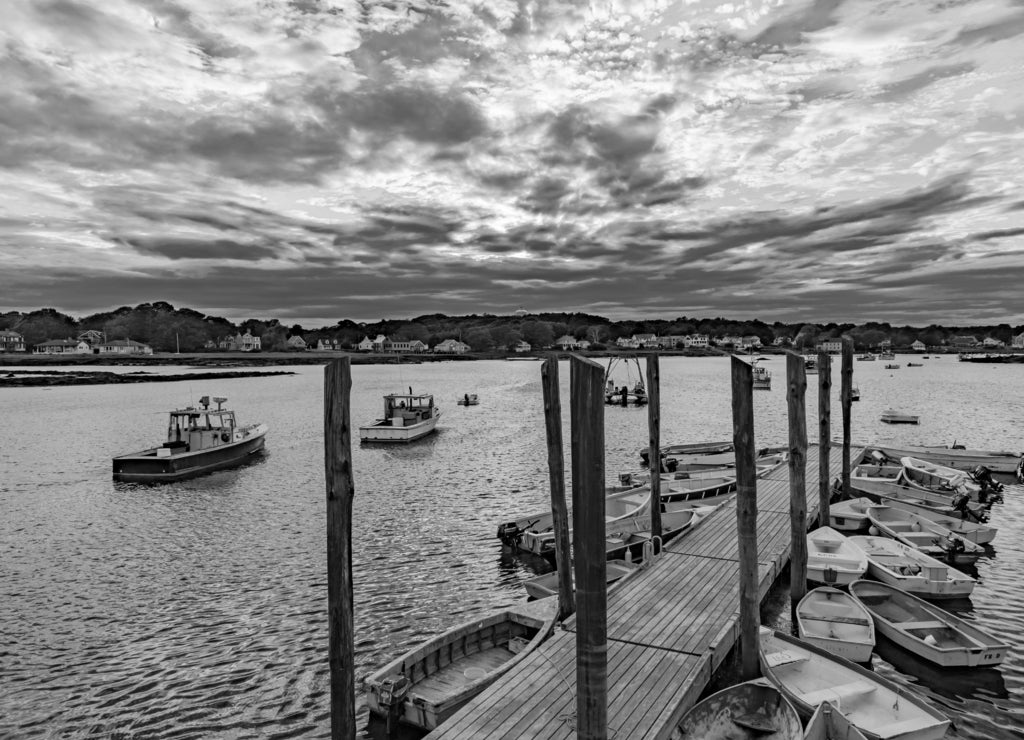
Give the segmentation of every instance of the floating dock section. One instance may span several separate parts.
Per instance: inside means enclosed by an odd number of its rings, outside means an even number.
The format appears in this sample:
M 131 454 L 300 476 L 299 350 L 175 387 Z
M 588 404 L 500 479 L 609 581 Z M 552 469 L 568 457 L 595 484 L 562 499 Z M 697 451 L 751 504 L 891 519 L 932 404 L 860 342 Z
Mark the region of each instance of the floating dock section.
M 633 740 L 669 738 L 679 719 L 693 705 L 738 639 L 739 589 L 736 507 L 734 497 L 678 540 L 671 542 L 654 564 L 628 577 L 608 593 L 608 737 Z M 430 740 L 475 740 L 479 738 L 533 738 L 551 740 L 575 739 L 576 684 L 576 651 L 575 618 L 570 618 L 538 649 L 429 736 Z M 762 601 L 790 557 L 789 470 L 785 463 L 757 481 L 759 592 Z M 818 516 L 818 446 L 808 445 L 805 462 L 808 523 Z M 842 446 L 831 449 L 829 470 L 839 473 L 842 463 Z

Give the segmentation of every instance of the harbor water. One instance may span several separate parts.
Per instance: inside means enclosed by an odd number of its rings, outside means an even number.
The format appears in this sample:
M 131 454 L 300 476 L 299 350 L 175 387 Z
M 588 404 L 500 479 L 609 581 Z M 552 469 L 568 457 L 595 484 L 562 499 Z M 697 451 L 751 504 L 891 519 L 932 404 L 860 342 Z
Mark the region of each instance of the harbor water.
M 276 738 L 329 736 L 322 366 L 289 366 L 294 375 L 210 381 L 0 389 L 0 738 Z M 412 646 L 481 612 L 526 599 L 522 581 L 551 568 L 545 561 L 503 552 L 495 535 L 499 522 L 548 507 L 548 474 L 539 361 L 452 362 L 353 366 L 352 423 L 357 426 L 379 416 L 387 392 L 431 392 L 443 411 L 437 434 L 408 446 L 354 446 L 354 564 L 356 681 Z M 949 607 L 1012 645 L 1004 664 L 994 669 L 943 672 L 884 642 L 873 660 L 874 669 L 926 695 L 955 721 L 949 738 L 1024 738 L 1024 583 L 1024 489 L 1010 486 L 991 516 L 999 530 L 993 555 L 977 562 L 978 585 L 971 600 Z M 853 405 L 853 440 L 1016 450 L 1024 449 L 1024 366 L 959 363 L 949 355 L 907 368 L 905 355 L 896 371 L 879 362 L 854 362 L 861 400 Z M 244 467 L 161 487 L 114 483 L 110 457 L 162 442 L 168 409 L 194 404 L 202 395 L 225 396 L 241 422 L 268 422 L 267 454 Z M 732 439 L 728 358 L 661 358 L 662 440 L 664 444 Z M 638 451 L 648 440 L 646 408 L 605 407 L 606 467 L 609 482 L 641 465 Z M 774 357 L 762 363 L 774 374 L 772 390 L 755 392 L 755 436 L 758 447 L 787 442 L 785 359 Z M 887 407 L 921 416 L 919 426 L 886 426 L 878 418 Z M 808 376 L 808 437 L 817 439 L 817 377 Z M 832 437 L 841 437 L 838 358 L 833 359 Z M 560 366 L 568 470 L 568 362 Z M 639 374 L 619 363 L 613 381 L 632 386 Z M 479 406 L 456 405 L 463 393 L 479 394 Z M 181 373 L 181 366 L 150 369 L 153 373 Z M 356 698 L 365 727 L 365 700 Z

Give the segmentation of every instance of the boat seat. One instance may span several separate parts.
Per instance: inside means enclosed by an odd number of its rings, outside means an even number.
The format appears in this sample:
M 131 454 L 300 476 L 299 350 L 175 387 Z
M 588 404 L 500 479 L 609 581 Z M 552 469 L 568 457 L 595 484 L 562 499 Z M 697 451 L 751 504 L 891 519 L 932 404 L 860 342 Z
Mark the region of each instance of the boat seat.
M 938 620 L 926 620 L 924 621 L 898 622 L 893 624 L 897 627 L 903 629 L 941 629 L 947 627 L 948 625 Z
M 817 615 L 805 613 L 799 613 L 798 616 L 803 620 L 844 623 L 856 625 L 867 626 L 871 624 L 870 620 L 862 617 L 834 615 Z
M 816 706 L 824 701 L 835 702 L 868 694 L 876 690 L 876 685 L 866 681 L 860 680 L 828 687 L 798 695 L 801 700 L 812 706 Z
M 803 662 L 808 660 L 808 656 L 784 650 L 768 653 L 763 656 L 768 667 L 774 667 L 794 663 Z

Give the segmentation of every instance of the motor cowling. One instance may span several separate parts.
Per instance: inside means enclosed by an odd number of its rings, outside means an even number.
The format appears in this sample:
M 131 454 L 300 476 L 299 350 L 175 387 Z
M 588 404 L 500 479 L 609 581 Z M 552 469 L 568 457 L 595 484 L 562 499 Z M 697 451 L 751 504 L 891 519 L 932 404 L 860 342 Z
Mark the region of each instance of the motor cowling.
M 503 543 L 514 549 L 518 548 L 523 532 L 515 522 L 509 522 L 498 525 L 497 538 Z

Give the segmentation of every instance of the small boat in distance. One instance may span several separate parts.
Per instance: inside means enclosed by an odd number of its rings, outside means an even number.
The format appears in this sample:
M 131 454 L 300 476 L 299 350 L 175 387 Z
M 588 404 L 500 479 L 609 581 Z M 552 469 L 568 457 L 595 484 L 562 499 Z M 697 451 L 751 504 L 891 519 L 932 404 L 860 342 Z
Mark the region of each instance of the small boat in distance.
M 478 405 L 479 403 L 478 395 L 474 393 L 475 394 L 469 394 L 465 394 L 457 400 L 457 404 L 460 405 L 467 406 Z
M 557 613 L 557 597 L 515 605 L 483 617 L 479 616 L 423 643 L 367 677 L 365 683 L 369 711 L 385 719 L 390 731 L 398 721 L 429 731 L 436 728 L 513 666 L 526 658 L 551 632 Z
M 767 369 L 762 367 L 758 364 L 758 360 L 754 360 L 751 364 L 753 373 L 753 390 L 771 390 L 771 374 Z
M 268 425 L 259 423 L 244 426 L 238 425 L 234 411 L 223 408 L 226 397 L 213 397 L 218 408 L 210 409 L 210 396 L 202 396 L 199 408 L 191 406 L 169 412 L 167 439 L 161 446 L 114 457 L 112 461 L 114 480 L 132 482 L 153 483 L 177 481 L 241 464 L 263 450 Z
M 410 389 L 409 394 L 388 394 L 384 396 L 384 415 L 372 423 L 359 427 L 360 442 L 377 442 L 400 443 L 409 442 L 420 439 L 434 431 L 441 412 L 434 404 L 434 400 L 432 394 L 413 394 Z
M 756 679 L 732 686 L 715 693 L 691 707 L 679 721 L 671 736 L 675 740 L 738 740 L 747 738 L 761 740 L 802 740 L 803 736 L 800 718 L 792 704 L 769 682 L 764 679 Z
M 894 424 L 919 424 L 920 420 L 919 416 L 896 411 L 892 409 L 888 409 L 881 414 L 881 421 L 885 423 Z

